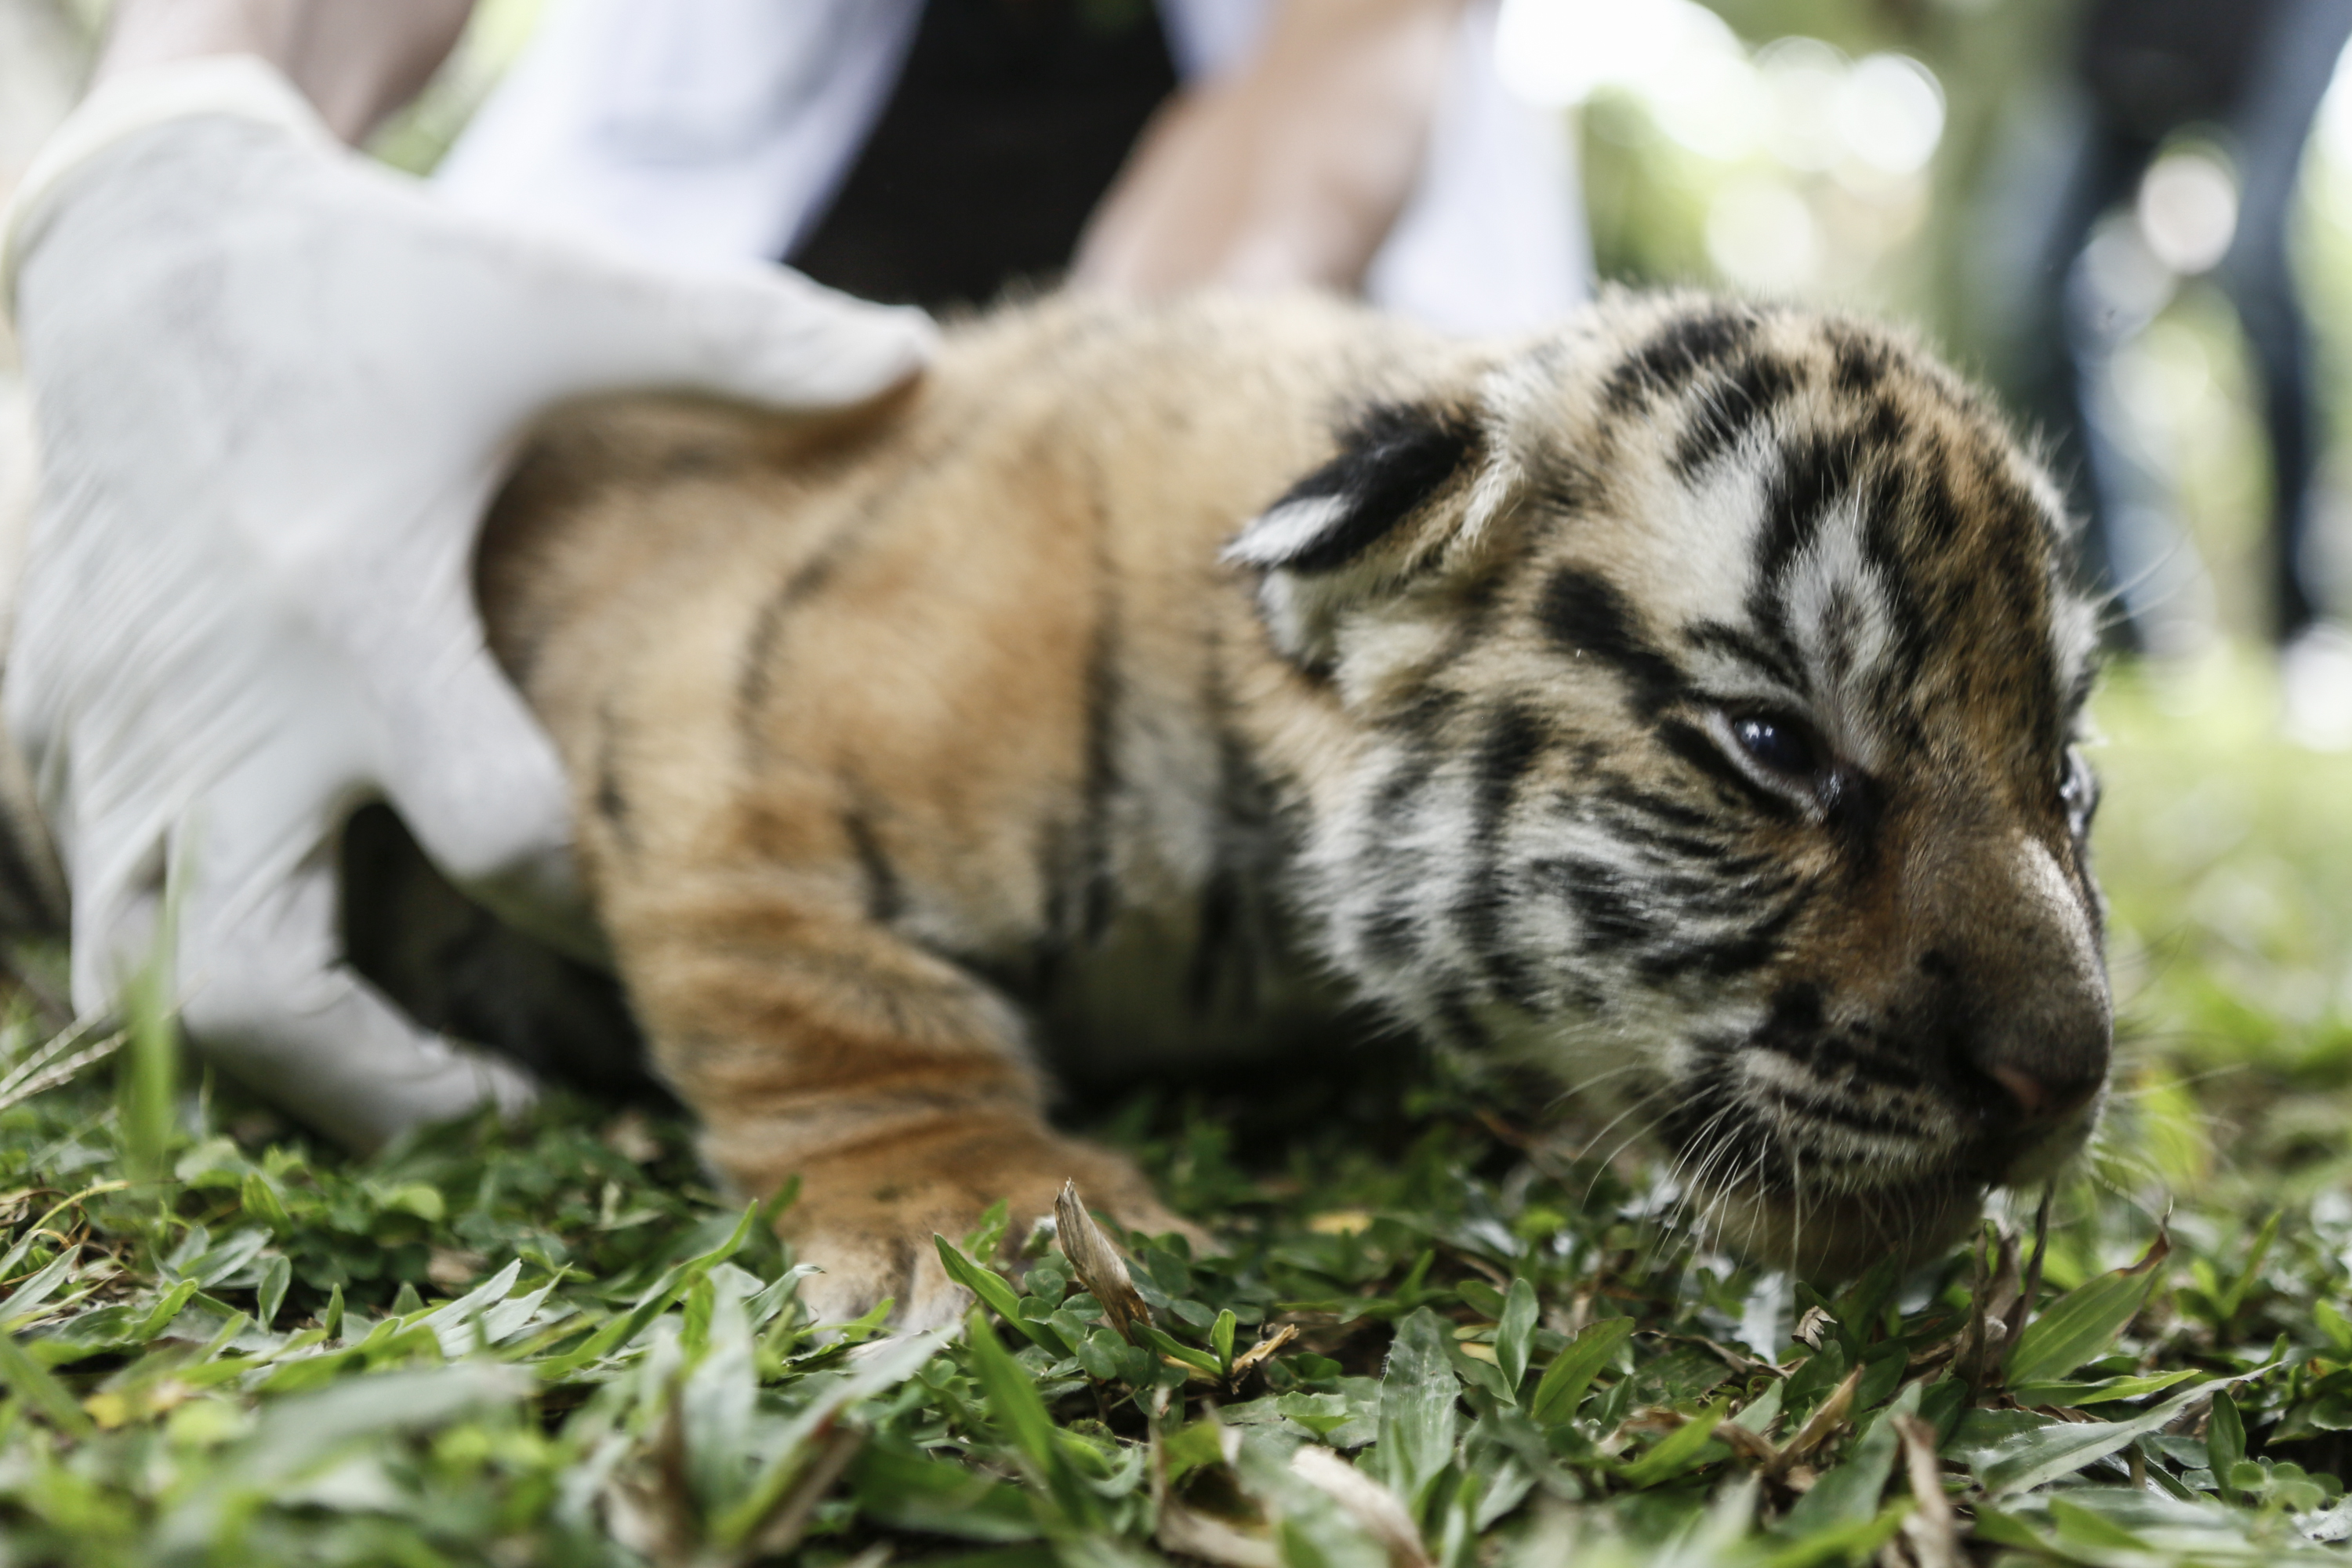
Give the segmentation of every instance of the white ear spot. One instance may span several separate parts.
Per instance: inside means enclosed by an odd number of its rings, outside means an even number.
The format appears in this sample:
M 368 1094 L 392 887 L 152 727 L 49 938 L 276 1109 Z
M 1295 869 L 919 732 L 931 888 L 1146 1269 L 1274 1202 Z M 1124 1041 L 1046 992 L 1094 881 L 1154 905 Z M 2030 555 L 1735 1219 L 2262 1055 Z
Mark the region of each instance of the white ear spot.
M 1295 559 L 1348 513 L 1352 501 L 1345 494 L 1307 498 L 1280 504 L 1254 519 L 1221 553 L 1224 562 L 1270 569 Z

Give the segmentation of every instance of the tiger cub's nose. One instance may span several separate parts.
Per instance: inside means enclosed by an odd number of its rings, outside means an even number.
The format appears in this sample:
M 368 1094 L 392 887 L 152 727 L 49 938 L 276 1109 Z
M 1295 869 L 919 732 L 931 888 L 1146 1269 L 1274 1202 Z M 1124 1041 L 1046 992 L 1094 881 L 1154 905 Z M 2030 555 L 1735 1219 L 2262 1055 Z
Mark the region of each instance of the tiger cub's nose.
M 2105 1077 L 2104 1071 L 2094 1077 L 2048 1080 L 2018 1068 L 1998 1065 L 1987 1068 L 1987 1075 L 2011 1096 L 2027 1121 L 2057 1121 L 2081 1108 L 2095 1094 Z
M 2034 1009 L 2010 1026 L 1980 1033 L 1965 1049 L 1968 1066 L 2000 1089 L 2026 1125 L 2042 1125 L 2063 1121 L 2093 1100 L 2107 1079 L 2112 1022 L 2103 996 L 2084 998 L 2070 1007 Z

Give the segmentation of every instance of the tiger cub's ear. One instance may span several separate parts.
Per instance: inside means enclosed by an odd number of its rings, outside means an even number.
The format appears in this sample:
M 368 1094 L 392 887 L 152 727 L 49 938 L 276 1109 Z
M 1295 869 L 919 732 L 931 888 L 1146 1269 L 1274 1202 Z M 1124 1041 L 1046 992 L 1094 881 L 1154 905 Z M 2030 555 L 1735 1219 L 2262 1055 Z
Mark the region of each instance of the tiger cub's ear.
M 1292 659 L 1313 669 L 1328 668 L 1336 651 L 1338 625 L 1348 612 L 1453 574 L 1483 554 L 1492 523 L 1507 501 L 1517 467 L 1500 454 L 1488 422 L 1474 406 L 1417 402 L 1374 404 L 1339 432 L 1338 454 L 1303 478 L 1241 531 L 1223 552 L 1224 561 L 1263 572 L 1260 604 L 1277 647 Z

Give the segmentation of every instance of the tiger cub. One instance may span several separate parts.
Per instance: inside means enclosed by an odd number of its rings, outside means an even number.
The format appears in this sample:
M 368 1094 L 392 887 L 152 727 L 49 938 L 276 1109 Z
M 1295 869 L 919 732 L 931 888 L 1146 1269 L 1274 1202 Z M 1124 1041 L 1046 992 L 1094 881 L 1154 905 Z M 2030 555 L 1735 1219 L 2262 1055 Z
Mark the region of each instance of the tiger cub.
M 2098 897 L 2085 857 L 2095 786 L 2071 741 L 2087 686 L 2095 617 L 2070 586 L 2056 493 L 1980 399 L 1903 338 L 1857 321 L 1689 297 L 1616 297 L 1538 338 L 1463 344 L 1320 299 L 1213 300 L 1148 310 L 1061 299 L 954 330 L 933 372 L 887 406 L 817 426 L 687 400 L 631 400 L 576 409 L 537 437 L 494 512 L 478 573 L 495 650 L 557 739 L 573 780 L 583 866 L 660 1073 L 700 1118 L 708 1159 L 749 1193 L 801 1180 L 786 1228 L 824 1274 L 814 1304 L 845 1315 L 890 1295 L 913 1324 L 956 1310 L 930 1247 L 1002 1196 L 1034 1215 L 1067 1178 L 1129 1226 L 1178 1226 L 1125 1159 L 1049 1129 L 1030 1008 L 1077 994 L 1101 1053 L 1171 1037 L 1244 907 L 1272 914 L 1248 948 L 1295 984 L 1369 1000 L 1442 1042 L 1543 1065 L 1655 1130 L 1726 1245 L 1824 1275 L 1948 1244 L 1991 1184 L 2032 1179 L 2081 1144 L 2100 1107 L 2111 1036 Z

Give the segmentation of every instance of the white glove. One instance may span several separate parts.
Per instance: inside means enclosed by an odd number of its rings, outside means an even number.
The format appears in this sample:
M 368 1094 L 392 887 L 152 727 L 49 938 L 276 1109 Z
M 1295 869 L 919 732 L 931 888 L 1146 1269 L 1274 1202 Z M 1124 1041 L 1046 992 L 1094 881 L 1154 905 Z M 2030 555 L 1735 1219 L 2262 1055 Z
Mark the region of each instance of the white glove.
M 634 386 L 696 387 L 798 409 L 866 399 L 915 374 L 934 337 L 927 318 L 859 304 L 762 265 L 679 273 L 452 212 L 420 186 L 341 149 L 283 79 L 256 59 L 221 58 L 172 65 L 102 86 L 49 143 L 0 230 L 0 303 L 13 303 L 37 426 L 42 476 L 5 681 L 5 721 L 26 755 L 71 887 L 75 1005 L 107 1008 L 168 937 L 171 984 L 190 1036 L 221 1065 L 325 1131 L 368 1147 L 411 1125 L 530 1096 L 524 1075 L 419 1030 L 341 964 L 335 849 L 347 815 L 369 798 L 387 798 L 443 870 L 499 912 L 578 952 L 594 942 L 570 870 L 567 793 L 552 747 L 488 656 L 469 587 L 476 529 L 516 436 L 539 411 L 565 396 Z

